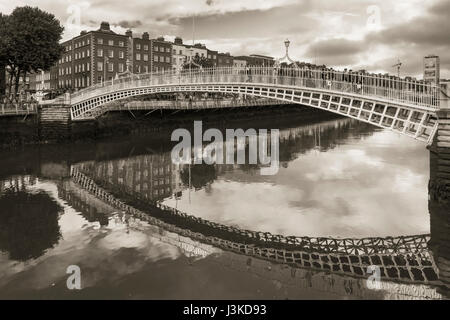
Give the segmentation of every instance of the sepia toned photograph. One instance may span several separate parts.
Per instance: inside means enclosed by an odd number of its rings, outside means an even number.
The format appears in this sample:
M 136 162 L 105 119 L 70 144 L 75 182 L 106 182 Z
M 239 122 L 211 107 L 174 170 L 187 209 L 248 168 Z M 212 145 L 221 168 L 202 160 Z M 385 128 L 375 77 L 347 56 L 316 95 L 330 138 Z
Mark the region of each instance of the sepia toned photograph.
M 314 0 L 0 0 L 0 300 L 125 300 L 168 301 L 163 310 L 169 319 L 242 318 L 264 319 L 278 315 L 281 307 L 298 309 L 303 300 L 446 300 L 450 299 L 450 3 L 446 0 Z

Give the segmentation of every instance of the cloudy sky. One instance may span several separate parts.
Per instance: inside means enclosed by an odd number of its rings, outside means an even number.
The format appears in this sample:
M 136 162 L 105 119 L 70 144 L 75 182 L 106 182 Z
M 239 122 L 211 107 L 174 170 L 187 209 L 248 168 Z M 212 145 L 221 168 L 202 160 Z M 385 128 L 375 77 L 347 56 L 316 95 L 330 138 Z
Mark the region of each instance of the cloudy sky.
M 297 60 L 329 65 L 338 68 L 365 69 L 376 72 L 397 72 L 393 66 L 399 58 L 403 64 L 401 74 L 422 77 L 422 56 L 435 53 L 441 57 L 441 78 L 450 78 L 450 0 L 444 0 L 255 0 L 41 0 L 0 0 L 0 12 L 10 13 L 15 6 L 32 5 L 54 13 L 65 27 L 64 40 L 82 31 L 97 28 L 102 20 L 109 21 L 114 31 L 123 33 L 128 27 L 138 34 L 147 31 L 152 36 L 164 35 L 171 39 L 177 35 L 182 37 L 186 43 L 192 43 L 193 33 L 193 16 L 195 16 L 195 41 L 204 43 L 210 48 L 236 55 L 257 53 L 280 57 L 284 55 L 283 41 L 287 38 L 291 39 L 290 55 Z

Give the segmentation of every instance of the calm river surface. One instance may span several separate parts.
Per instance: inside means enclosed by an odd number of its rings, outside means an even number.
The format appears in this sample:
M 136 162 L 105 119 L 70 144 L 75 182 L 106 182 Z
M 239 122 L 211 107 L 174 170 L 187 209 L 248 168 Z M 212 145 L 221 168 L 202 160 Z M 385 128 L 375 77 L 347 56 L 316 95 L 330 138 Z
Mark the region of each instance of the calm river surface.
M 432 285 L 417 283 L 387 283 L 381 291 L 364 288 L 365 280 L 347 275 L 280 264 L 225 250 L 208 242 L 161 226 L 123 211 L 88 192 L 71 178 L 71 169 L 76 169 L 129 204 L 157 202 L 177 209 L 189 215 L 222 225 L 286 236 L 330 237 L 335 239 L 418 235 L 430 233 L 430 214 L 428 210 L 429 152 L 421 142 L 348 119 L 332 118 L 308 120 L 292 117 L 282 123 L 258 121 L 248 122 L 247 127 L 280 128 L 280 171 L 274 176 L 261 176 L 257 165 L 173 165 L 170 156 L 170 131 L 73 145 L 30 147 L 25 150 L 1 153 L 0 160 L 0 298 L 72 298 L 231 299 L 299 299 L 408 298 L 413 291 L 420 298 L 442 298 L 442 292 Z M 70 265 L 80 266 L 82 290 L 67 290 L 67 269 Z M 226 128 L 239 128 L 243 125 L 227 123 Z

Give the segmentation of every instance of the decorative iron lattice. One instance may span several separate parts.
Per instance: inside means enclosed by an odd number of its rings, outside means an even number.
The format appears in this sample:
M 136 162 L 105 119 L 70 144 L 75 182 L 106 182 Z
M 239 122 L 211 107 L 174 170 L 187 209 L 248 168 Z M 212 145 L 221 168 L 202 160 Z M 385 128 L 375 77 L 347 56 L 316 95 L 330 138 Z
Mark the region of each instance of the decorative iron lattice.
M 294 265 L 278 264 L 271 261 L 251 257 L 230 251 L 224 251 L 209 244 L 203 243 L 197 240 L 193 240 L 194 236 L 183 236 L 179 234 L 148 223 L 144 220 L 126 213 L 118 213 L 116 209 L 93 196 L 77 184 L 75 188 L 64 181 L 58 185 L 58 195 L 78 211 L 89 213 L 90 218 L 99 219 L 112 219 L 117 223 L 126 223 L 127 227 L 144 232 L 153 238 L 170 245 L 179 248 L 185 257 L 192 261 L 214 255 L 209 261 L 215 263 L 221 268 L 225 267 L 240 272 L 250 273 L 259 278 L 270 281 L 276 281 L 287 287 L 310 289 L 323 292 L 368 299 L 392 299 L 396 300 L 415 299 L 445 299 L 446 297 L 435 288 L 424 284 L 415 284 L 387 281 L 381 281 L 381 290 L 374 290 L 367 288 L 366 279 L 347 275 L 340 275 L 307 268 L 299 268 Z M 98 212 L 112 212 L 107 218 L 98 216 Z M 295 293 L 292 298 L 296 298 Z
M 341 239 L 314 237 L 289 237 L 263 232 L 245 230 L 208 221 L 182 212 L 170 207 L 157 203 L 153 210 L 163 210 L 165 215 L 182 219 L 184 226 L 177 225 L 165 222 L 116 198 L 115 196 L 96 184 L 96 182 L 72 166 L 71 175 L 73 181 L 102 201 L 131 215 L 172 232 L 227 250 L 272 261 L 301 267 L 327 271 L 359 277 L 367 277 L 367 267 L 372 265 L 379 266 L 382 279 L 404 282 L 410 282 L 440 284 L 438 277 L 438 271 L 432 256 L 427 247 L 430 235 L 419 235 L 381 238 Z M 194 231 L 191 229 L 200 230 L 204 229 L 213 230 L 215 234 L 225 235 L 224 238 L 205 232 Z

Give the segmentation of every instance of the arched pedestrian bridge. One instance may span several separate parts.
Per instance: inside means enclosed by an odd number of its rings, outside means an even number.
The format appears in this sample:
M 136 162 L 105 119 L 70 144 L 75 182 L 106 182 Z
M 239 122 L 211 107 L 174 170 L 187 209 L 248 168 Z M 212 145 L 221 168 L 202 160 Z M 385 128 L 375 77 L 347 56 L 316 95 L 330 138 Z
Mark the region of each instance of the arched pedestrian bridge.
M 73 121 L 93 119 L 103 113 L 101 109 L 112 102 L 127 98 L 158 93 L 193 92 L 212 92 L 229 93 L 260 97 L 318 108 L 370 123 L 376 126 L 394 131 L 422 141 L 430 142 L 437 128 L 436 113 L 447 100 L 440 88 L 432 84 L 386 76 L 376 76 L 356 73 L 290 68 L 255 67 L 251 68 L 218 68 L 187 70 L 176 72 L 140 74 L 113 80 L 84 89 L 70 95 L 70 99 L 65 102 L 71 106 L 71 117 Z

